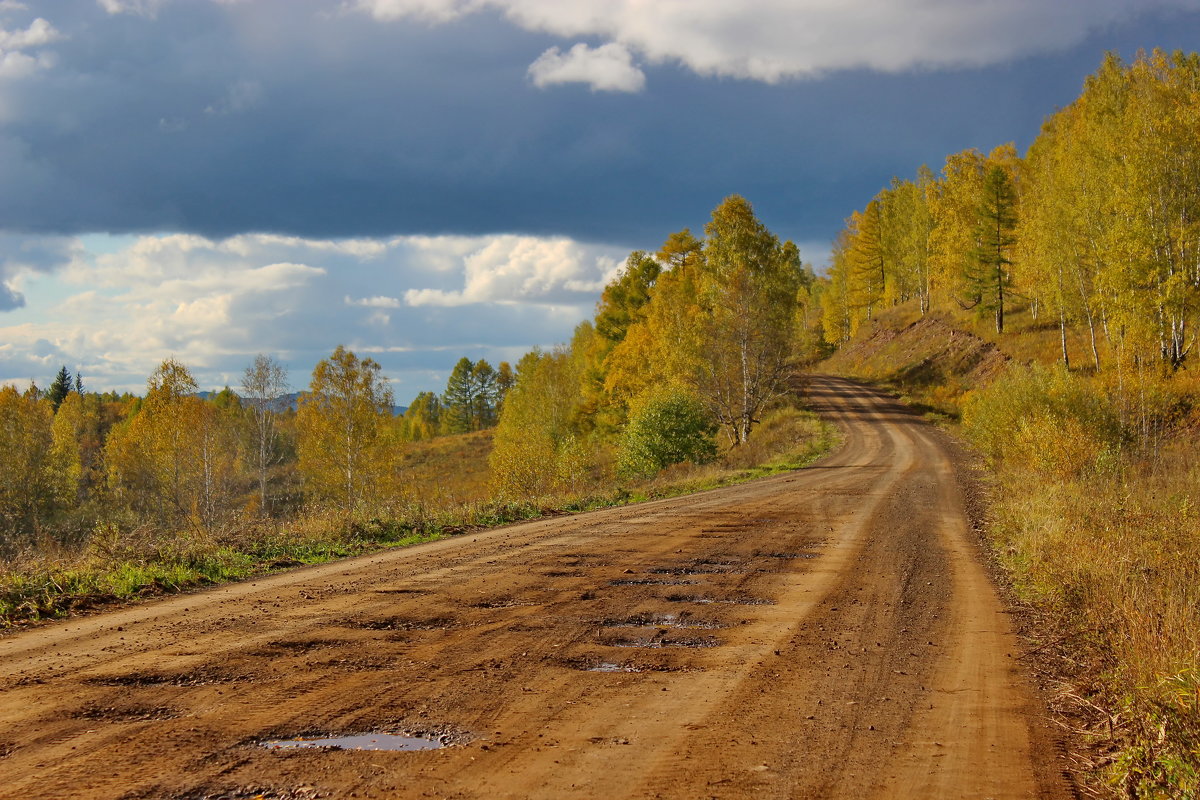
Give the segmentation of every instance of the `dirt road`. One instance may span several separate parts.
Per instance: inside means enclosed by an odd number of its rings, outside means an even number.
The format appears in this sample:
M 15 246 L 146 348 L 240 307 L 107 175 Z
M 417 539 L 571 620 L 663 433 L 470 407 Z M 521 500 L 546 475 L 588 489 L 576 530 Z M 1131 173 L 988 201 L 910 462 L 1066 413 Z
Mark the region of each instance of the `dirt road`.
M 845 429 L 845 445 L 809 469 L 693 496 L 539 522 L 322 566 L 41 627 L 0 640 L 0 798 L 611 797 L 1069 798 L 1059 754 L 1017 660 L 1019 647 L 969 531 L 949 452 L 938 433 L 890 399 L 845 380 L 821 377 L 812 384 L 813 403 Z M 448 736 L 451 746 L 419 752 L 263 748 L 262 739 L 381 731 Z

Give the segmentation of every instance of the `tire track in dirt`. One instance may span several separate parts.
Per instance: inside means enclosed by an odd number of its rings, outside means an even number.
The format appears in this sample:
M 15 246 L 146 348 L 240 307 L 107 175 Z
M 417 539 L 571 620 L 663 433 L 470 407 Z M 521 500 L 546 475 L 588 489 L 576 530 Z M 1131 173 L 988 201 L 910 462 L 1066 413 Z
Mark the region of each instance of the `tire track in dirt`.
M 0 640 L 0 798 L 400 797 L 991 797 L 1069 797 L 1034 692 L 1015 664 L 1019 648 L 969 535 L 951 457 L 939 434 L 892 399 L 848 380 L 818 377 L 811 383 L 811 402 L 845 431 L 845 446 L 811 468 L 709 493 L 521 525 L 331 564 L 32 629 Z M 256 743 L 266 738 L 371 731 L 448 735 L 455 746 L 415 753 L 264 749 Z

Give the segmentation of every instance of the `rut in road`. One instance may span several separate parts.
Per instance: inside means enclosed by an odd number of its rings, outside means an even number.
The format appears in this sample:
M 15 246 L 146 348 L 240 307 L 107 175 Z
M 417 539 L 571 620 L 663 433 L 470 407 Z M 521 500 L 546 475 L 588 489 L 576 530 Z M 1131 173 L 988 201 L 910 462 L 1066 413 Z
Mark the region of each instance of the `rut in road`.
M 697 495 L 533 523 L 316 567 L 37 628 L 0 639 L 0 798 L 597 797 L 1069 797 L 1060 754 L 1018 659 L 1020 647 L 984 570 L 966 519 L 949 449 L 937 432 L 892 399 L 848 380 L 824 377 L 812 380 L 809 400 L 845 431 L 839 451 L 808 469 Z M 450 747 L 419 752 L 266 750 L 259 741 L 304 735 L 384 732 L 446 737 Z

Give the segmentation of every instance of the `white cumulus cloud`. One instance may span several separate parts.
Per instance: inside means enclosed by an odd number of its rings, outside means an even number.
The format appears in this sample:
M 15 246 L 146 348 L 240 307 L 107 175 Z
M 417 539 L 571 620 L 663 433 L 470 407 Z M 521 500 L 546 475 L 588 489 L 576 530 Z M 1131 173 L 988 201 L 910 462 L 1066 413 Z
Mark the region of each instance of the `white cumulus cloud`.
M 0 50 L 22 50 L 39 47 L 63 39 L 63 35 L 58 31 L 45 19 L 39 17 L 33 21 L 27 29 L 23 30 L 7 31 L 0 28 Z
M 889 0 L 745 0 L 735 3 L 722 0 L 450 0 L 357 0 L 351 7 L 388 22 L 408 17 L 443 23 L 482 10 L 497 10 L 521 28 L 566 37 L 595 37 L 617 45 L 651 63 L 678 63 L 702 75 L 717 75 L 771 82 L 853 68 L 899 71 L 913 68 L 975 66 L 999 63 L 1024 54 L 1070 47 L 1092 31 L 1138 14 L 1161 9 L 1198 9 L 1200 0 Z
M 154 18 L 167 0 L 97 0 L 98 5 L 109 14 L 131 14 L 150 18 Z
M 39 50 L 47 45 L 66 38 L 45 19 L 40 17 L 32 21 L 28 28 L 10 31 L 0 27 L 0 77 L 9 79 L 26 77 L 39 70 L 48 69 L 55 65 L 56 59 L 52 52 Z M 24 52 L 28 50 L 39 51 L 34 53 Z
M 540 88 L 562 83 L 584 83 L 590 85 L 593 91 L 640 92 L 645 87 L 645 75 L 633 62 L 632 55 L 624 45 L 613 43 L 605 44 L 593 49 L 584 43 L 578 43 L 564 54 L 557 46 L 547 50 L 528 68 L 528 74 L 534 84 Z
M 463 285 L 461 289 L 410 289 L 403 295 L 408 306 L 453 306 L 488 303 L 535 303 L 554 304 L 567 301 L 574 295 L 598 293 L 619 268 L 619 262 L 609 248 L 593 248 L 566 238 L 545 238 L 515 235 L 482 237 L 481 246 L 463 259 Z

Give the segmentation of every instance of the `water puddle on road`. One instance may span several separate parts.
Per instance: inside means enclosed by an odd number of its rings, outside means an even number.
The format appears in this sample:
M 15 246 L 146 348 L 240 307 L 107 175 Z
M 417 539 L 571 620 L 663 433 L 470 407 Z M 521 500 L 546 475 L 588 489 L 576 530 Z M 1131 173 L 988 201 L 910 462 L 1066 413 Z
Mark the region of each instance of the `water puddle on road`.
M 608 581 L 610 586 L 670 586 L 695 585 L 698 581 L 683 579 L 670 579 L 634 578 L 632 579 L 617 579 Z
M 605 646 L 628 648 L 672 648 L 676 647 L 685 648 L 710 648 L 720 646 L 721 642 L 714 637 L 701 637 L 668 639 L 652 637 L 650 638 L 640 638 L 618 639 L 602 642 Z
M 634 666 L 610 662 L 601 662 L 585 668 L 585 671 L 594 672 L 614 673 L 623 672 L 641 672 L 642 670 Z
M 439 749 L 447 745 L 442 737 L 405 736 L 390 734 L 364 734 L 339 737 L 317 738 L 300 738 L 262 741 L 259 745 L 271 750 L 305 748 L 320 748 L 344 750 L 415 751 Z
M 679 602 L 684 603 L 707 604 L 719 603 L 741 605 L 773 605 L 775 601 L 751 596 L 709 597 L 697 595 L 671 594 L 664 598 L 669 602 Z
M 727 626 L 723 623 L 714 620 L 696 619 L 685 613 L 679 614 L 639 614 L 623 618 L 611 618 L 602 620 L 600 624 L 607 628 L 637 628 L 660 627 L 679 629 L 719 629 Z

